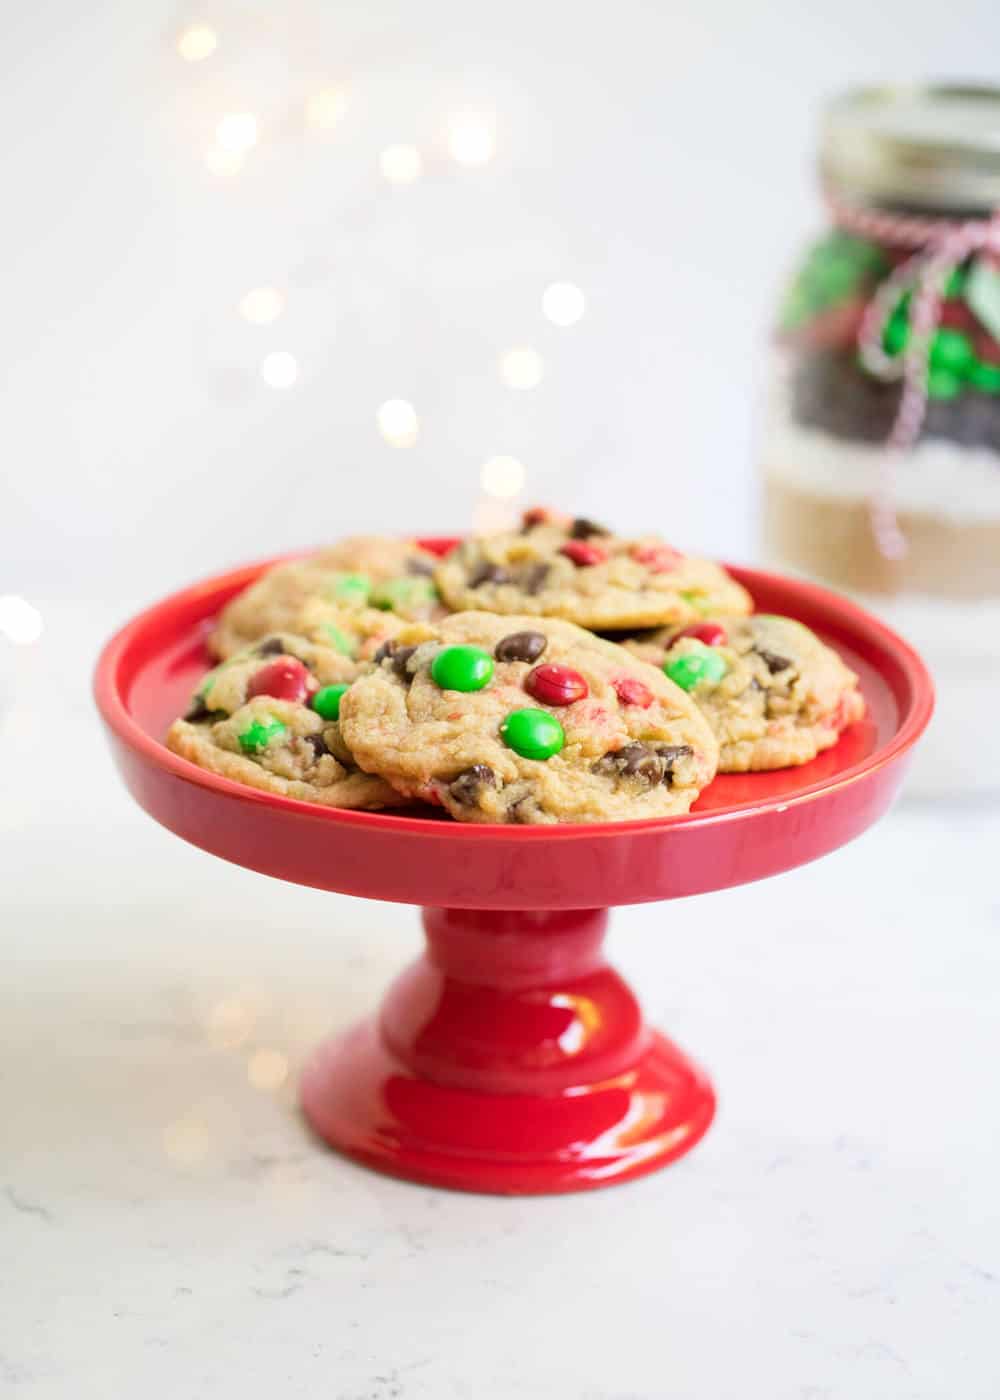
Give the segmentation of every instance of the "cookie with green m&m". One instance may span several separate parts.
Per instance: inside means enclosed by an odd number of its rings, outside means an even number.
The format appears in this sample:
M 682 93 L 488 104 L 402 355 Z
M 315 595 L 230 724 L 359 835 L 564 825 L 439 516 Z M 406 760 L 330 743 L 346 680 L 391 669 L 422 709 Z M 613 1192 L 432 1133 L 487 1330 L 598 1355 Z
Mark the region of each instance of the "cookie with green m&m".
M 270 568 L 224 608 L 209 644 L 215 655 L 226 659 L 260 637 L 279 631 L 304 632 L 306 628 L 300 615 L 304 607 L 315 599 L 333 614 L 331 620 L 349 642 L 352 632 L 341 620 L 375 608 L 413 621 L 442 611 L 431 575 L 438 560 L 411 539 L 370 536 L 350 537 L 320 552 Z
M 284 633 L 270 635 L 209 673 L 195 693 L 184 717 L 173 722 L 166 736 L 167 746 L 175 753 L 202 768 L 251 787 L 323 805 L 356 808 L 375 808 L 400 804 L 401 796 L 389 785 L 359 769 L 343 739 L 337 722 L 340 702 L 360 668 L 335 651 Z
M 833 650 L 801 623 L 776 615 L 757 614 L 742 618 L 718 617 L 679 629 L 666 629 L 623 643 L 634 654 L 655 665 L 692 697 L 708 720 L 720 744 L 720 772 L 745 772 L 801 765 L 833 745 L 846 727 L 863 717 L 865 707 L 856 676 Z
M 661 672 L 617 646 L 563 620 L 467 611 L 404 630 L 381 647 L 373 670 L 354 681 L 339 700 L 339 724 L 344 740 L 360 767 L 392 783 L 403 795 L 443 807 L 460 822 L 542 824 L 637 820 L 685 812 L 717 770 L 717 744 L 695 701 Z

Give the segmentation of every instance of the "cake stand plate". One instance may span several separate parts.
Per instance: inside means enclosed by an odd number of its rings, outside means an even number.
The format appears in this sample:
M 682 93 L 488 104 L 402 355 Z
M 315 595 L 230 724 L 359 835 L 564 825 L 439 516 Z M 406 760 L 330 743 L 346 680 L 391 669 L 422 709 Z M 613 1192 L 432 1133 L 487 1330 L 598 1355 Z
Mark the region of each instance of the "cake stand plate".
M 427 809 L 373 813 L 337 811 L 249 789 L 200 769 L 165 749 L 161 738 L 210 663 L 204 640 L 221 606 L 275 561 L 270 559 L 191 586 L 135 617 L 105 646 L 96 671 L 95 692 L 119 770 L 135 801 L 169 830 L 217 856 L 275 877 L 331 891 L 422 905 L 427 952 L 394 983 L 378 1013 L 319 1048 L 303 1074 L 301 1104 L 317 1136 L 359 1161 L 406 1178 L 451 1187 L 503 1193 L 557 1192 L 623 1181 L 664 1165 L 693 1146 L 711 1123 L 715 1099 L 707 1077 L 667 1038 L 645 1026 L 635 996 L 601 956 L 608 906 L 678 898 L 762 879 L 824 855 L 858 835 L 887 809 L 901 782 L 910 751 L 931 717 L 934 690 L 925 668 L 910 646 L 872 616 L 823 588 L 754 570 L 732 569 L 762 610 L 797 617 L 830 643 L 859 674 L 869 712 L 831 749 L 800 769 L 716 778 L 687 816 L 628 823 L 546 827 L 458 824 Z M 442 553 L 450 541 L 425 541 Z

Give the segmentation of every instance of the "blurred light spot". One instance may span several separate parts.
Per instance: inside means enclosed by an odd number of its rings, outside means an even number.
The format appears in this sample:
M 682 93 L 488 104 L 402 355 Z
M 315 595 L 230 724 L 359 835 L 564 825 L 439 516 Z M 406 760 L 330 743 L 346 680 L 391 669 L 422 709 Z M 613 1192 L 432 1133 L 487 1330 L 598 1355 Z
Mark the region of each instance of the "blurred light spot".
M 199 62 L 210 56 L 216 49 L 218 42 L 217 34 L 210 26 L 197 24 L 187 27 L 178 35 L 176 47 L 181 58 L 189 62 Z
M 285 305 L 285 298 L 282 292 L 276 288 L 267 286 L 252 289 L 240 300 L 239 309 L 244 318 L 253 324 L 264 325 L 274 322 L 283 312 Z
M 287 1057 L 279 1051 L 271 1049 L 259 1049 L 250 1057 L 247 1067 L 247 1077 L 251 1086 L 263 1092 L 275 1092 L 283 1086 L 289 1075 L 289 1065 Z
M 566 282 L 557 282 L 547 287 L 542 298 L 542 310 L 547 319 L 559 326 L 571 326 L 583 316 L 585 309 L 585 299 L 581 289 L 574 284 Z
M 239 1047 L 249 1039 L 256 1021 L 256 1010 L 248 1001 L 240 997 L 229 997 L 217 1003 L 209 1014 L 207 1028 L 207 1039 L 212 1046 L 218 1049 L 231 1049 Z
M 481 469 L 480 478 L 483 490 L 490 496 L 501 498 L 510 498 L 516 496 L 523 488 L 526 475 L 525 469 L 521 462 L 511 456 L 497 456 L 487 461 Z
M 457 114 L 451 119 L 448 129 L 448 146 L 453 159 L 460 164 L 471 167 L 484 165 L 489 162 L 495 151 L 495 137 L 492 124 L 484 116 L 471 112 Z
M 310 125 L 320 129 L 329 130 L 338 124 L 347 109 L 348 99 L 346 90 L 339 86 L 329 85 L 309 97 L 306 104 L 306 120 Z
M 419 433 L 419 420 L 412 404 L 402 399 L 393 399 L 385 402 L 378 408 L 377 421 L 379 430 L 384 439 L 393 446 L 402 448 L 414 445 Z
M 204 158 L 206 166 L 212 174 L 220 176 L 233 176 L 239 173 L 244 163 L 243 153 L 224 149 L 216 144 L 207 150 Z
M 43 620 L 40 611 L 25 599 L 16 595 L 1 595 L 0 600 L 0 632 L 16 645 L 29 645 L 39 640 L 43 631 Z
M 486 499 L 478 502 L 474 510 L 473 523 L 473 532 L 479 535 L 500 533 L 511 529 L 515 523 L 515 513 L 510 506 L 497 499 Z
M 218 123 L 215 134 L 216 145 L 222 150 L 235 153 L 246 153 L 256 144 L 258 137 L 258 124 L 253 114 L 246 112 L 226 114 Z
M 200 1118 L 191 1113 L 171 1123 L 163 1131 L 163 1145 L 167 1156 L 174 1162 L 180 1165 L 193 1165 L 203 1160 L 209 1154 L 211 1143 L 208 1125 Z
M 416 181 L 422 173 L 423 163 L 419 150 L 410 145 L 396 144 L 388 147 L 380 154 L 380 170 L 385 179 L 394 184 L 407 184 Z
M 268 386 L 279 389 L 289 388 L 296 382 L 299 372 L 298 363 L 293 355 L 286 351 L 274 351 L 265 356 L 261 362 L 260 369 L 261 377 Z
M 532 348 L 519 347 L 509 350 L 500 359 L 500 372 L 503 379 L 510 387 L 523 390 L 536 387 L 543 377 L 544 363 L 540 354 Z

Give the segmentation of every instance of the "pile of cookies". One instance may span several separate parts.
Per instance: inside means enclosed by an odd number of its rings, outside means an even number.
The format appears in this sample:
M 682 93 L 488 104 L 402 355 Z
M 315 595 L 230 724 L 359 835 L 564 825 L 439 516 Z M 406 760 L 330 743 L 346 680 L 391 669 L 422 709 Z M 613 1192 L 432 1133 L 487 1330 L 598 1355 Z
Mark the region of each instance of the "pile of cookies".
M 224 609 L 208 644 L 221 663 L 204 678 L 188 710 L 166 734 L 170 749 L 204 768 L 256 788 L 334 807 L 371 809 L 429 803 L 460 821 L 541 824 L 632 820 L 684 813 L 718 772 L 744 772 L 803 764 L 834 742 L 865 711 L 855 674 L 805 626 L 788 618 L 753 613 L 750 595 L 715 562 L 684 556 L 656 536 L 625 539 L 591 521 L 536 508 L 525 513 L 520 530 L 466 539 L 441 559 L 410 540 L 354 537 L 306 559 L 271 568 Z

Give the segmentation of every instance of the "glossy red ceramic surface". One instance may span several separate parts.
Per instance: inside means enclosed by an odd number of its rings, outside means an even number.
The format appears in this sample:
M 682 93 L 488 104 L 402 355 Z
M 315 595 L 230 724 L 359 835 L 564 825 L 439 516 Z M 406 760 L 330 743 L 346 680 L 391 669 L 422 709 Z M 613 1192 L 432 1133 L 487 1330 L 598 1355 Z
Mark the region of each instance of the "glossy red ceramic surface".
M 161 737 L 210 663 L 203 641 L 220 607 L 273 560 L 196 584 L 137 616 L 108 643 L 99 662 L 94 688 L 116 761 L 131 794 L 156 820 L 206 851 L 279 878 L 356 895 L 427 905 L 428 954 L 394 986 L 380 1015 L 321 1049 L 303 1078 L 303 1106 L 318 1135 L 361 1161 L 414 1179 L 471 1189 L 510 1192 L 560 1191 L 622 1180 L 661 1165 L 693 1145 L 711 1120 L 714 1100 L 708 1082 L 668 1041 L 644 1027 L 631 992 L 599 958 L 605 906 L 679 897 L 763 878 L 821 856 L 859 834 L 886 810 L 902 779 L 908 752 L 927 724 L 933 704 L 932 684 L 916 653 L 874 617 L 824 589 L 753 570 L 734 570 L 761 610 L 797 616 L 835 646 L 861 677 L 869 714 L 832 749 L 801 769 L 717 778 L 687 816 L 654 821 L 552 828 L 461 825 L 425 809 L 411 813 L 346 813 L 261 793 L 202 770 L 165 750 Z
M 420 1181 L 472 1190 L 523 1194 L 581 1189 L 627 1179 L 666 1164 L 692 1147 L 705 1132 L 714 1112 L 714 1094 L 706 1078 L 664 1037 L 645 1026 L 632 991 L 601 957 L 606 911 L 519 912 L 424 910 L 428 952 L 393 984 L 379 1014 L 319 1049 L 301 1081 L 303 1108 L 315 1132 L 333 1146 L 372 1166 Z

